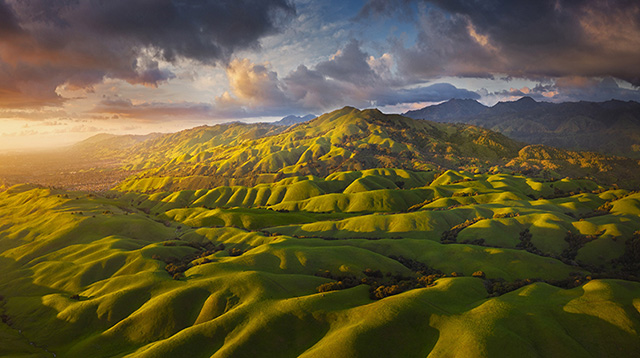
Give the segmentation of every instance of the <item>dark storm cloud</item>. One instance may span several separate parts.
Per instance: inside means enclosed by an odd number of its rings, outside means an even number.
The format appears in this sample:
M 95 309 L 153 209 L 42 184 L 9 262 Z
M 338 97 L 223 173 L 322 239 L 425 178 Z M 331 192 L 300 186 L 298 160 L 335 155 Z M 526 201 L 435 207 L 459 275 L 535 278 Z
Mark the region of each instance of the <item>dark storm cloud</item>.
M 436 10 L 432 10 L 420 17 L 417 23 L 419 30 L 415 47 L 405 48 L 403 44 L 399 43 L 394 44 L 394 51 L 397 55 L 399 69 L 406 78 L 418 81 L 449 75 L 472 77 L 490 77 L 501 66 L 501 60 L 495 48 L 490 46 L 484 46 L 474 39 L 469 33 L 469 21 L 461 15 L 449 14 Z
M 13 6 L 21 20 L 27 23 L 44 45 L 57 46 L 65 42 L 61 37 L 38 31 L 42 27 L 54 29 L 85 37 L 92 41 L 98 41 L 115 39 L 139 47 L 149 47 L 157 49 L 165 60 L 172 61 L 179 57 L 194 59 L 204 62 L 210 62 L 228 58 L 235 50 L 259 46 L 257 40 L 264 35 L 274 33 L 284 17 L 294 12 L 293 5 L 285 0 L 189 1 L 167 0 L 152 1 L 136 0 L 112 0 L 108 1 L 90 0 L 68 1 L 30 0 L 28 1 L 14 1 Z
M 50 104 L 61 100 L 53 91 L 58 86 L 66 83 L 72 88 L 89 87 L 107 77 L 123 79 L 133 84 L 156 85 L 173 77 L 172 73 L 158 68 L 158 60 L 173 62 L 180 59 L 194 60 L 206 64 L 226 63 L 234 52 L 243 49 L 258 49 L 260 38 L 277 32 L 295 11 L 293 4 L 288 0 L 184 1 L 172 0 L 147 1 L 143 0 L 85 0 L 63 1 L 33 0 L 24 1 L 0 0 L 0 93 L 6 93 L 20 102 L 30 105 L 40 102 Z M 47 89 L 46 93 L 34 95 L 32 91 L 35 87 Z M 0 106 L 11 105 L 1 100 Z
M 427 77 L 437 74 L 446 75 L 475 76 L 485 73 L 505 73 L 517 77 L 612 76 L 640 85 L 640 19 L 640 2 L 633 0 L 594 0 L 578 1 L 562 0 L 510 1 L 488 0 L 484 1 L 464 0 L 393 0 L 387 1 L 371 0 L 362 8 L 361 17 L 372 16 L 397 15 L 399 10 L 418 6 L 424 11 L 416 22 L 419 32 L 417 44 L 409 48 L 398 46 L 401 70 L 408 74 L 417 73 Z
M 8 34 L 13 34 L 19 32 L 20 28 L 13 12 L 11 8 L 6 4 L 4 0 L 0 0 L 0 36 L 4 36 Z
M 365 106 L 370 105 L 382 106 L 418 102 L 435 102 L 457 98 L 463 98 L 480 99 L 479 94 L 463 89 L 459 89 L 449 83 L 442 83 L 406 89 L 404 87 L 412 81 L 386 76 L 390 72 L 391 63 L 383 64 L 377 68 L 378 72 L 372 67 L 371 63 L 377 61 L 360 48 L 360 44 L 356 41 L 350 41 L 345 47 L 336 53 L 331 60 L 319 63 L 314 70 L 310 70 L 305 67 L 300 67 L 286 78 L 289 89 L 297 93 L 304 93 L 306 99 L 313 98 L 324 104 L 333 103 L 344 103 L 344 98 L 350 98 L 353 105 Z
M 355 19 L 367 19 L 371 17 L 394 15 L 406 19 L 412 19 L 415 15 L 410 5 L 417 2 L 408 0 L 369 0 L 361 9 Z
M 288 94 L 298 106 L 311 110 L 317 110 L 321 111 L 338 105 L 355 92 L 350 91 L 347 84 L 331 80 L 325 77 L 325 75 L 315 69 L 310 69 L 301 64 L 297 69 L 291 72 L 284 79 Z

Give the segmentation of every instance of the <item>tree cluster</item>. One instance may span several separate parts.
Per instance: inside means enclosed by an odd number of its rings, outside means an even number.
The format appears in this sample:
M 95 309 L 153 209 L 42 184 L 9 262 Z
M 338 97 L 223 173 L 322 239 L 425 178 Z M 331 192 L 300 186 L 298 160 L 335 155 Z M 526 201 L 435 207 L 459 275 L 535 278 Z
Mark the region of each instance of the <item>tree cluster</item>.
M 528 228 L 519 233 L 519 238 L 520 242 L 516 245 L 516 248 L 523 249 L 527 251 L 528 252 L 538 255 L 544 256 L 544 254 L 531 242 L 532 236 L 529 229 Z
M 517 217 L 521 214 L 517 213 L 512 212 L 508 213 L 498 213 L 493 215 L 494 220 L 495 219 L 502 218 L 510 218 Z
M 241 249 L 237 248 L 233 247 L 235 248 L 230 248 L 228 251 L 229 256 L 235 257 L 240 256 L 245 252 Z
M 446 244 L 451 244 L 457 242 L 457 235 L 464 229 L 476 223 L 485 218 L 473 218 L 475 219 L 467 220 L 460 224 L 456 225 L 450 229 L 443 232 L 441 236 L 441 243 Z
M 618 274 L 622 279 L 628 279 L 637 281 L 640 277 L 640 231 L 636 231 L 630 239 L 625 242 L 625 250 L 623 254 L 613 262 L 620 267 Z
M 465 240 L 461 242 L 462 244 L 471 245 L 481 246 L 488 247 L 497 247 L 499 246 L 489 245 L 487 244 L 485 239 L 483 238 L 476 238 L 478 239 L 469 240 Z
M 452 197 L 465 197 L 476 196 L 480 194 L 477 192 L 469 192 L 457 191 L 452 194 Z
M 180 258 L 171 257 L 167 258 L 162 258 L 157 255 L 153 255 L 152 259 L 163 261 L 166 263 L 165 269 L 173 279 L 178 280 L 184 277 L 184 272 L 194 266 L 193 261 L 199 258 L 204 258 L 217 252 L 225 249 L 225 245 L 223 243 L 217 244 L 217 245 L 209 241 L 204 243 L 188 242 L 181 242 L 179 246 L 190 246 L 198 251 Z M 164 246 L 177 246 L 175 242 L 168 241 L 163 243 Z M 202 264 L 210 262 L 209 260 L 205 259 L 195 264 Z
M 434 284 L 437 279 L 445 276 L 441 271 L 430 267 L 422 262 L 400 256 L 391 256 L 389 257 L 399 262 L 414 272 L 415 276 L 405 276 L 400 274 L 384 273 L 381 271 L 368 268 L 363 271 L 364 277 L 360 278 L 353 275 L 334 275 L 327 271 L 323 271 L 316 274 L 316 276 L 322 277 L 334 280 L 334 282 L 325 283 L 317 287 L 317 292 L 325 292 L 350 288 L 363 284 L 370 286 L 370 298 L 374 300 L 397 294 L 416 288 L 421 288 L 428 287 Z
M 570 231 L 568 231 L 564 239 L 569 245 L 561 254 L 561 258 L 571 261 L 575 260 L 578 252 L 585 244 L 596 239 L 598 235 L 584 235 Z
M 508 282 L 502 278 L 494 279 L 486 279 L 484 283 L 490 297 L 499 296 L 536 282 L 543 282 L 564 289 L 571 289 L 582 285 L 593 278 L 589 275 L 585 275 L 579 272 L 571 272 L 568 278 L 560 280 L 544 280 L 537 278 L 533 278 L 517 279 L 511 282 Z

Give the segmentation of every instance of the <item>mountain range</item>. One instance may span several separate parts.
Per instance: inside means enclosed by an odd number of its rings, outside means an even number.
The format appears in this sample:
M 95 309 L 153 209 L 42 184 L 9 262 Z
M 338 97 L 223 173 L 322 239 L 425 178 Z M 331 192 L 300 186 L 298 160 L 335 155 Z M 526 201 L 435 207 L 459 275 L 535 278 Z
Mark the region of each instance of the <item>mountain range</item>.
M 447 102 L 404 113 L 408 117 L 448 123 L 463 123 L 476 125 L 499 132 L 513 139 L 531 144 L 540 144 L 574 150 L 587 150 L 636 158 L 640 157 L 640 103 L 632 101 L 625 102 L 616 100 L 604 102 L 572 102 L 560 103 L 538 102 L 528 96 L 512 102 L 500 102 L 490 108 L 472 99 L 453 99 Z

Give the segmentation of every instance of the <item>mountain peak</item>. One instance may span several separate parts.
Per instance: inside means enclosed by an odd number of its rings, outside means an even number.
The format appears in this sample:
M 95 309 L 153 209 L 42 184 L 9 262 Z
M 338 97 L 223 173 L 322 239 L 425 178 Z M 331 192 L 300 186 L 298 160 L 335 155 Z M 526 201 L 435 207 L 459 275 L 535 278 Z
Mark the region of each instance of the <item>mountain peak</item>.
M 543 102 L 537 102 L 532 98 L 528 96 L 524 96 L 517 100 L 513 101 L 509 101 L 499 102 L 492 107 L 500 112 L 507 111 L 507 112 L 518 111 L 524 111 L 533 109 L 539 107 Z
M 519 103 L 538 103 L 536 100 L 529 96 L 524 96 L 522 97 L 516 101 L 514 102 Z
M 450 99 L 452 100 L 435 105 L 425 107 L 421 109 L 407 112 L 403 115 L 417 119 L 425 119 L 444 122 L 454 122 L 456 119 L 464 117 L 475 116 L 484 112 L 488 108 L 474 99 Z
M 469 98 L 453 98 L 449 100 L 443 103 L 476 103 L 480 104 L 477 100 Z
M 533 99 L 532 97 L 528 96 L 524 96 L 514 101 L 502 101 L 497 103 L 494 107 L 497 106 L 510 106 L 517 105 L 518 107 L 535 105 L 540 103 Z

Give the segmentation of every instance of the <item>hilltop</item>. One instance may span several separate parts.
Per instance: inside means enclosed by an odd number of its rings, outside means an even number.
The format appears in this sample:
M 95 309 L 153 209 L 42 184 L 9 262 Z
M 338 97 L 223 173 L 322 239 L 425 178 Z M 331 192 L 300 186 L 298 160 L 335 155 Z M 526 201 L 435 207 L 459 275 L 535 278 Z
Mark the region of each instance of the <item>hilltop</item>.
M 393 168 L 413 170 L 439 170 L 458 169 L 476 171 L 496 170 L 506 172 L 523 171 L 529 174 L 550 178 L 566 177 L 594 177 L 606 184 L 616 183 L 625 186 L 632 186 L 640 182 L 639 164 L 633 160 L 590 153 L 581 153 L 530 145 L 512 140 L 501 134 L 472 125 L 439 123 L 383 113 L 376 109 L 359 110 L 349 106 L 318 117 L 314 120 L 289 127 L 276 126 L 268 124 L 228 124 L 198 128 L 150 139 L 126 149 L 123 166 L 128 170 L 141 172 L 121 186 L 132 189 L 144 181 L 145 190 L 169 190 L 173 187 L 186 189 L 206 186 L 243 184 L 247 185 L 276 181 L 285 177 L 305 175 L 326 176 L 337 171 L 359 170 L 371 168 Z
M 158 166 L 141 173 L 145 177 L 164 177 L 168 175 L 181 177 L 198 176 L 217 177 L 220 183 L 245 183 L 249 179 L 254 182 L 272 182 L 274 178 L 292 175 L 316 175 L 325 176 L 335 171 L 385 167 L 425 170 L 442 166 L 453 166 L 465 162 L 481 161 L 485 162 L 516 156 L 521 145 L 499 134 L 471 126 L 454 126 L 415 120 L 397 115 L 386 115 L 377 110 L 360 110 L 350 107 L 346 107 L 289 128 L 262 126 L 265 132 L 259 136 L 234 136 L 232 141 L 216 143 L 198 141 L 191 131 L 182 133 L 190 138 L 188 146 L 172 138 L 164 137 L 146 142 L 132 149 L 132 157 L 142 154 L 143 160 L 129 161 L 130 167 L 137 169 L 154 163 Z M 238 131 L 255 132 L 256 125 L 236 125 Z M 152 158 L 143 153 L 162 153 L 164 157 Z M 170 149 L 162 149 L 162 143 L 170 143 Z
M 573 102 L 561 103 L 537 102 L 528 96 L 512 102 L 500 102 L 490 108 L 472 100 L 462 100 L 454 99 L 444 103 L 405 113 L 408 117 L 448 123 L 465 123 L 479 126 L 496 131 L 516 140 L 532 144 L 540 144 L 574 150 L 586 150 L 629 157 L 640 158 L 640 103 L 632 101 L 625 102 L 616 100 L 601 102 Z

